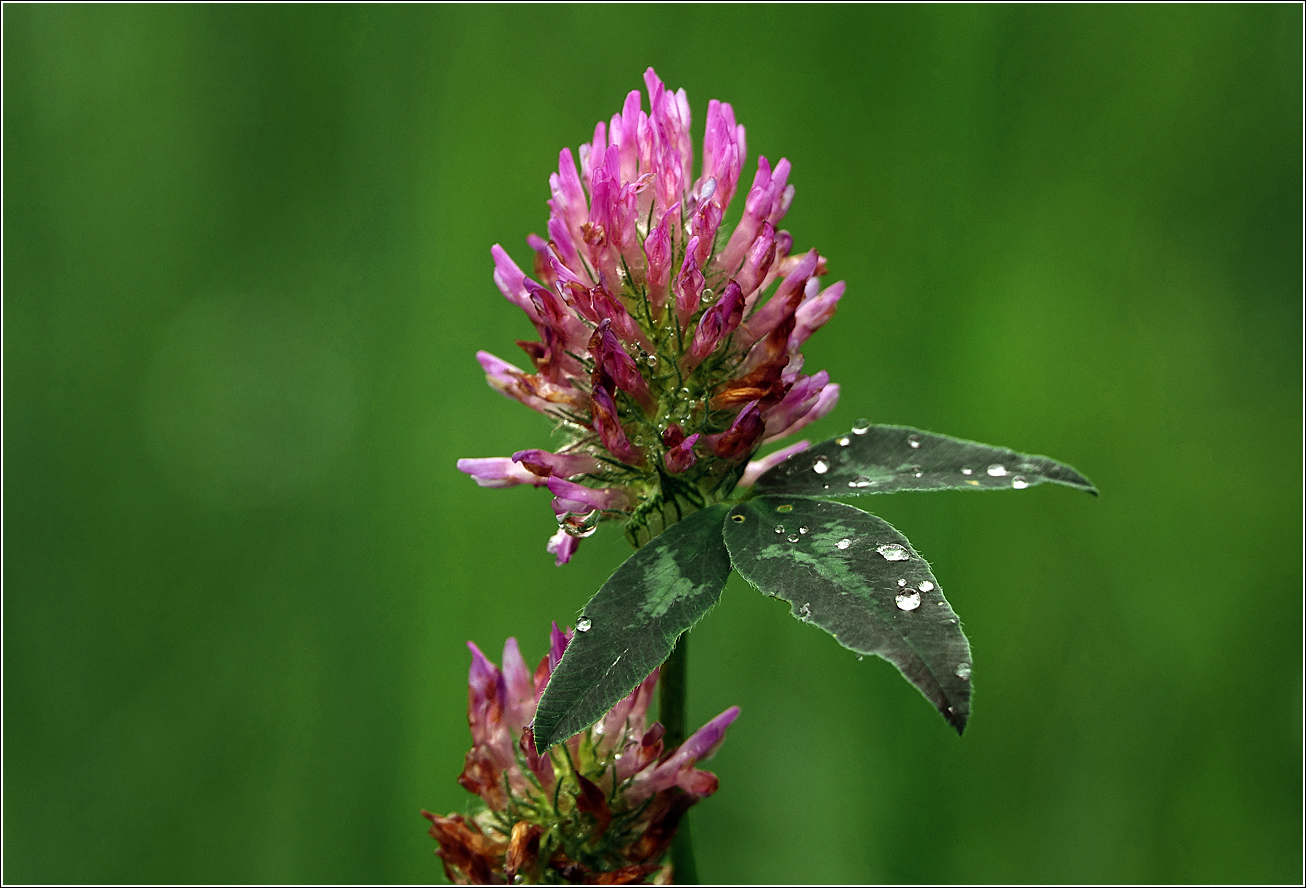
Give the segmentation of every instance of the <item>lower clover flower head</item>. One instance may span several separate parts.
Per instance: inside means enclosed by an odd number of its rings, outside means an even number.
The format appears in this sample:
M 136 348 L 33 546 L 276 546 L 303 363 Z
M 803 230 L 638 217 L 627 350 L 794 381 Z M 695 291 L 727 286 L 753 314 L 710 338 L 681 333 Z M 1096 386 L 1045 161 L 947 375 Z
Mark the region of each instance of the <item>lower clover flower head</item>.
M 632 542 L 639 546 L 681 517 L 727 497 L 736 485 L 754 480 L 766 468 L 750 461 L 760 447 L 796 432 L 832 410 L 839 393 L 825 371 L 804 375 L 801 345 L 832 316 L 845 287 L 842 282 L 821 288 L 826 262 L 816 251 L 794 252 L 792 235 L 778 228 L 794 197 L 787 159 L 772 165 L 763 156 L 735 217 L 731 207 L 746 158 L 745 134 L 728 103 L 709 102 L 699 175 L 694 177 L 689 103 L 683 90 L 670 92 L 650 68 L 645 74 L 650 111 L 644 112 L 639 91 L 632 91 L 609 125 L 599 122 L 591 142 L 579 147 L 579 170 L 570 149 L 561 150 L 558 174 L 550 176 L 548 238 L 531 235 L 534 280 L 526 275 L 499 245 L 493 246 L 494 280 L 506 298 L 527 314 L 540 340 L 518 342 L 530 364 L 525 370 L 483 351 L 477 354 L 491 386 L 556 421 L 569 437 L 558 452 L 520 451 L 510 458 L 462 459 L 457 465 L 484 487 L 548 486 L 561 527 L 547 547 L 562 565 L 602 519 L 623 520 Z
M 663 749 L 662 724 L 647 725 L 647 712 L 659 676 L 656 670 L 589 729 L 539 755 L 535 750 L 531 725 L 540 696 L 573 635 L 552 627 L 550 650 L 532 675 L 512 637 L 505 644 L 501 670 L 471 644 L 468 715 L 473 741 L 458 782 L 481 798 L 485 809 L 470 818 L 455 813 L 443 818 L 425 811 L 449 880 L 459 884 L 498 884 L 542 881 L 593 884 L 622 884 L 669 876 L 662 862 L 682 816 L 693 804 L 717 791 L 717 777 L 693 766 L 714 753 L 740 710 L 732 706 L 672 750 Z

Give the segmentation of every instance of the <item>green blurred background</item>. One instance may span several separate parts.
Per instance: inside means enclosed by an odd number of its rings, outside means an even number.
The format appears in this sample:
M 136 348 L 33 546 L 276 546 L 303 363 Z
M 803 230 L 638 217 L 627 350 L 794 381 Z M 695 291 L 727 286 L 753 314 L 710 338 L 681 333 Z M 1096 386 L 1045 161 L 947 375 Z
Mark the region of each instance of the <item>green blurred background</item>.
M 786 223 L 800 249 L 817 245 L 849 295 L 805 353 L 844 387 L 840 406 L 810 434 L 823 439 L 864 416 L 1053 455 L 1080 468 L 1104 491 L 1099 500 L 1048 486 L 1024 494 L 903 496 L 859 501 L 902 529 L 932 562 L 975 648 L 975 711 L 963 740 L 883 661 L 857 659 L 733 578 L 718 608 L 693 632 L 690 717 L 700 723 L 733 703 L 744 710 L 714 764 L 722 790 L 694 814 L 704 880 L 740 882 L 1298 882 L 1302 876 L 1301 8 L 1261 7 L 4 7 L 4 877 L 7 881 L 418 882 L 443 879 L 419 810 L 460 811 L 468 638 L 496 656 L 508 634 L 538 659 L 550 619 L 568 622 L 628 550 L 609 527 L 561 571 L 543 551 L 552 515 L 540 490 L 480 491 L 453 462 L 551 444 L 547 422 L 486 388 L 474 350 L 510 356 L 531 328 L 490 281 L 492 243 L 529 262 L 524 236 L 545 226 L 548 172 L 637 86 L 646 65 L 690 95 L 699 137 L 709 97 L 732 101 L 753 155 L 790 158 L 798 195 Z

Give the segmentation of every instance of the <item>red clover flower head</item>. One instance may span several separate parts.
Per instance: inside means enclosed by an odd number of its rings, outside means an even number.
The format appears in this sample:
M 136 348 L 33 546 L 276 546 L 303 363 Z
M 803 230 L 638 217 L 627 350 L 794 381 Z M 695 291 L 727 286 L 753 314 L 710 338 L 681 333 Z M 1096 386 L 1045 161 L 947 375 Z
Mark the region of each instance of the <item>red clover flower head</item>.
M 640 545 L 683 516 L 725 498 L 770 466 L 749 462 L 760 447 L 794 433 L 832 410 L 839 393 L 825 371 L 804 375 L 801 345 L 832 316 L 845 287 L 842 282 L 821 288 L 826 262 L 815 250 L 794 253 L 792 235 L 778 227 L 793 200 L 789 161 L 759 158 L 751 187 L 732 208 L 746 156 L 745 134 L 728 103 L 709 101 L 699 176 L 695 177 L 690 108 L 684 90 L 668 91 L 650 67 L 645 74 L 650 111 L 643 111 L 640 91 L 632 91 L 608 125 L 598 122 L 592 141 L 579 147 L 579 170 L 570 149 L 561 150 L 558 174 L 551 175 L 547 239 L 532 234 L 534 280 L 526 275 L 498 244 L 492 248 L 495 282 L 506 298 L 524 311 L 538 332 L 539 341 L 518 341 L 530 364 L 526 371 L 483 351 L 477 354 L 491 386 L 554 420 L 569 438 L 557 452 L 521 451 L 508 458 L 460 459 L 457 466 L 485 487 L 548 486 L 560 528 L 547 547 L 561 565 L 604 518 L 622 520 L 633 543 Z M 806 446 L 803 442 L 784 451 L 786 456 Z
M 552 627 L 550 651 L 531 674 L 513 637 L 505 643 L 501 670 L 469 642 L 473 658 L 469 676 L 468 715 L 473 741 L 459 783 L 482 799 L 484 810 L 471 817 L 455 814 L 443 817 L 423 811 L 451 882 L 477 884 L 554 881 L 615 884 L 645 880 L 663 867 L 661 861 L 686 810 L 717 790 L 717 777 L 693 766 L 714 753 L 740 710 L 732 706 L 673 749 L 664 749 L 662 724 L 646 722 L 659 673 L 657 669 L 593 726 L 543 754 L 536 753 L 531 725 L 540 696 L 573 635 Z

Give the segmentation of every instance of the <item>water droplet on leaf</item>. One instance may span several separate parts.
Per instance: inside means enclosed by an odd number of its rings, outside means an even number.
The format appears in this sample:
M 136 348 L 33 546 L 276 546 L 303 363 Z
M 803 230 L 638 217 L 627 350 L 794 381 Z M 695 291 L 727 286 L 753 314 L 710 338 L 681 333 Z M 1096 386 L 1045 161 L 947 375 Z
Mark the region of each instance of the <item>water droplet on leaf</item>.
M 911 591 L 898 594 L 895 598 L 896 605 L 900 610 L 907 611 L 912 611 L 918 608 L 921 602 L 919 593 L 915 591 Z
M 935 590 L 935 586 L 932 582 L 928 581 L 923 581 L 919 584 L 918 589 L 922 592 L 929 592 Z
M 968 476 L 972 474 L 973 470 L 969 467 L 964 467 L 961 469 L 961 473 Z
M 1007 472 L 1004 466 L 1000 464 L 991 464 L 986 470 L 988 475 L 994 477 L 1001 477 L 1006 476 Z
M 775 533 L 779 535 L 786 533 L 786 528 L 782 525 L 775 525 Z
M 592 621 L 588 618 L 583 617 L 576 623 L 576 631 L 583 633 L 589 631 L 592 627 Z
M 921 445 L 921 436 L 918 434 L 912 434 L 907 439 L 910 447 L 917 450 Z
M 793 504 L 783 504 L 776 507 L 776 511 L 782 513 L 787 513 L 793 510 Z
M 787 536 L 787 540 L 792 543 L 798 542 L 799 538 L 799 534 L 791 534 Z
M 851 544 L 851 539 L 846 538 L 839 540 L 836 544 L 837 548 L 841 550 L 846 550 Z
M 958 665 L 955 671 L 956 676 L 964 680 L 969 680 L 972 671 L 970 664 L 963 662 Z
M 845 436 L 838 439 L 838 444 L 843 447 L 849 446 L 850 442 L 850 437 Z
M 906 578 L 900 578 L 897 582 L 898 587 L 905 587 L 907 583 Z
M 856 435 L 863 435 L 868 432 L 871 424 L 867 419 L 859 419 L 852 428 L 852 433 Z
M 822 456 L 816 459 L 812 467 L 814 472 L 818 474 L 825 474 L 830 469 L 830 462 L 826 457 Z
M 864 488 L 870 486 L 873 482 L 867 475 L 859 475 L 847 483 L 850 488 Z
M 904 561 L 910 559 L 910 555 L 906 549 L 900 545 L 896 544 L 885 544 L 877 547 L 877 551 L 888 561 Z
M 798 528 L 799 534 L 804 535 L 809 532 L 809 528 L 806 526 L 801 526 Z
M 1029 484 L 1025 477 L 1020 475 L 1017 475 L 1012 478 L 1012 488 L 1018 490 L 1027 488 Z

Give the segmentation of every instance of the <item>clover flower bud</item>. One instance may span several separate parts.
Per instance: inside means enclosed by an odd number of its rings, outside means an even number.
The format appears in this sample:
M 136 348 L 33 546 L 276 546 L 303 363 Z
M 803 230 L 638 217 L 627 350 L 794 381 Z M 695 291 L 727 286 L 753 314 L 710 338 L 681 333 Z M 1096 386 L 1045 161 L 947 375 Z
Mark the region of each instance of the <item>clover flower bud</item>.
M 659 675 L 655 670 L 593 726 L 543 754 L 535 753 L 531 726 L 538 701 L 573 635 L 553 625 L 548 652 L 533 672 L 529 670 L 513 637 L 505 642 L 500 669 L 473 644 L 468 686 L 468 720 L 473 744 L 457 782 L 480 799 L 478 814 L 439 816 L 423 810 L 447 877 L 456 884 L 510 884 L 518 881 L 617 884 L 670 877 L 665 855 L 686 810 L 718 789 L 718 777 L 695 766 L 716 751 L 739 712 L 738 706 L 727 709 L 673 749 L 664 748 L 662 724 L 647 722 Z

